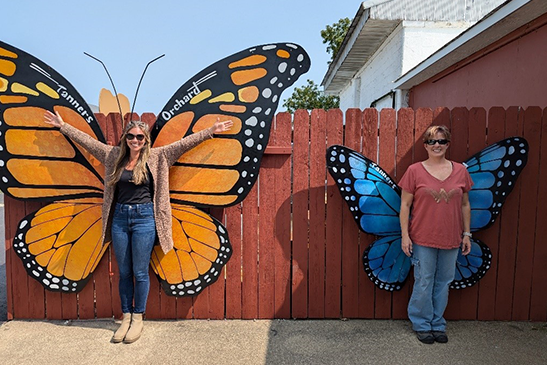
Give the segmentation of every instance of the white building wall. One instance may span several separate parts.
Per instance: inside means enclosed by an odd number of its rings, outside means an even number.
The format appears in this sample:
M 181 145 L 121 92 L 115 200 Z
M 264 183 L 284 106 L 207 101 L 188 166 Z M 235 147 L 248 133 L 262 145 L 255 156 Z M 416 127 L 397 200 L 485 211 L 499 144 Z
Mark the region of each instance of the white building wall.
M 401 74 L 396 77 L 399 77 L 404 74 L 434 53 L 473 24 L 462 22 L 453 22 L 449 23 L 439 22 L 404 21 L 403 25 L 404 39 L 403 57 Z
M 369 60 L 356 74 L 350 83 L 340 93 L 340 108 L 344 110 L 351 108 L 358 108 L 362 109 L 370 107 L 372 103 L 376 101 L 376 107 L 380 109 L 384 107 L 391 107 L 394 96 L 389 95 L 392 91 L 394 81 L 435 52 L 470 26 L 470 23 L 460 22 L 439 22 L 403 21 L 389 36 Z M 401 98 L 395 98 L 395 109 L 401 108 Z
M 361 90 L 360 94 L 359 107 L 363 109 L 371 106 L 372 102 L 391 92 L 392 86 L 392 81 L 396 79 L 401 73 L 401 64 L 403 56 L 404 37 L 402 22 L 390 35 L 377 51 L 355 76 L 361 78 Z

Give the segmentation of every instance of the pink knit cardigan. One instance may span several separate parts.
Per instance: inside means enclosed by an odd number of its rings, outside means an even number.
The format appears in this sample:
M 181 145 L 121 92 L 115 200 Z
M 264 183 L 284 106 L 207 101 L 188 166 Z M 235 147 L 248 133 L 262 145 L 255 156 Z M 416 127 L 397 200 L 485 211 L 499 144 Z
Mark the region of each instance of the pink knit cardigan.
M 173 248 L 172 225 L 171 209 L 169 191 L 169 169 L 183 153 L 191 149 L 207 139 L 214 138 L 209 129 L 205 129 L 166 146 L 158 147 L 151 149 L 147 165 L 153 178 L 154 192 L 153 201 L 157 234 L 161 248 L 165 254 Z M 60 130 L 65 135 L 84 148 L 105 166 L 105 178 L 113 172 L 116 160 L 120 152 L 120 147 L 107 145 L 98 141 L 87 134 L 68 124 L 64 123 Z M 109 185 L 104 183 L 104 200 L 102 208 L 102 242 L 111 242 L 111 211 L 114 203 L 115 186 Z

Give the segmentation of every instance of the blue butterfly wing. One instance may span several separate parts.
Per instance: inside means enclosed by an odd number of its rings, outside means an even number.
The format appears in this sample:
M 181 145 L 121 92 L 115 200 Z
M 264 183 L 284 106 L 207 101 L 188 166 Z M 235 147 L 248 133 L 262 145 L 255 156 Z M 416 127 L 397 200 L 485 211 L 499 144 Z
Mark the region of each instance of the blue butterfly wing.
M 383 169 L 372 161 L 347 147 L 335 145 L 327 149 L 327 166 L 360 229 L 367 233 L 381 236 L 385 236 L 373 243 L 364 253 L 363 262 L 367 275 L 380 288 L 391 291 L 400 289 L 404 283 L 410 270 L 410 261 L 401 250 L 399 217 L 400 201 L 400 189 Z M 472 213 L 470 230 L 475 231 L 486 228 L 493 224 L 500 211 L 505 200 L 512 190 L 519 175 L 527 162 L 528 144 L 523 137 L 511 137 L 493 144 L 470 158 L 464 163 L 474 183 L 469 195 Z M 491 251 L 485 244 L 478 240 L 473 239 L 471 252 L 468 256 L 458 255 L 455 280 L 451 283 L 451 288 L 460 289 L 474 285 L 484 276 L 491 265 Z
M 400 198 L 401 190 L 393 181 L 386 172 L 375 163 L 355 151 L 341 145 L 333 145 L 327 149 L 327 165 L 329 172 L 335 181 L 354 218 L 360 229 L 367 233 L 382 236 L 400 234 L 399 211 L 401 202 Z
M 365 251 L 363 257 L 363 263 L 365 271 L 371 281 L 380 288 L 389 291 L 400 290 L 408 276 L 410 269 L 410 260 L 401 249 L 401 242 L 399 216 L 401 190 L 393 181 L 386 172 L 375 163 L 355 151 L 341 145 L 333 145 L 327 149 L 327 165 L 329 172 L 335 181 L 343 198 L 346 202 L 359 228 L 366 233 L 384 237 L 372 243 Z
M 469 195 L 471 207 L 471 230 L 475 231 L 486 228 L 493 224 L 499 213 L 506 198 L 512 190 L 520 173 L 526 164 L 528 155 L 528 143 L 523 137 L 511 137 L 498 142 L 488 147 L 471 157 L 464 163 L 474 183 Z
M 389 291 L 397 291 L 401 289 L 407 279 L 411 266 L 410 258 L 405 255 L 401 248 L 401 235 L 394 235 L 381 238 L 372 243 L 365 251 L 363 255 L 363 264 L 367 275 L 372 282 L 381 289 Z
M 487 272 L 491 265 L 492 254 L 489 248 L 482 241 L 475 239 L 471 239 L 471 251 L 467 256 L 463 256 L 460 249 L 457 260 L 455 278 L 450 287 L 454 289 L 463 289 L 475 285 Z

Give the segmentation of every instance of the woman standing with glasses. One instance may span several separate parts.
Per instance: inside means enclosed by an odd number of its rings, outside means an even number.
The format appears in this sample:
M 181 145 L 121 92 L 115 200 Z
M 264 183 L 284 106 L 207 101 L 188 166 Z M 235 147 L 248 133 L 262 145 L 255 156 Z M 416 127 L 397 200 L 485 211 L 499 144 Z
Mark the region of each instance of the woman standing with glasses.
M 150 285 L 149 276 L 149 266 L 152 250 L 157 237 L 164 251 L 171 249 L 173 245 L 171 233 L 171 210 L 169 196 L 169 167 L 173 165 L 183 153 L 198 145 L 205 140 L 213 138 L 213 134 L 228 131 L 233 125 L 232 121 L 217 122 L 209 128 L 191 135 L 169 145 L 152 149 L 148 125 L 140 121 L 132 121 L 128 123 L 120 140 L 119 146 L 110 146 L 102 143 L 64 122 L 58 112 L 54 114 L 48 111 L 44 116 L 45 122 L 60 129 L 62 133 L 83 147 L 105 166 L 106 185 L 104 191 L 104 200 L 102 212 L 103 226 L 102 237 L 106 243 L 111 239 L 118 264 L 120 277 L 119 290 L 123 315 L 121 325 L 112 338 L 112 342 L 132 343 L 140 338 L 143 327 L 143 314 L 145 310 Z
M 454 280 L 458 252 L 461 246 L 463 255 L 467 255 L 471 250 L 470 227 L 471 210 L 468 193 L 473 183 L 467 169 L 461 164 L 446 159 L 446 153 L 450 143 L 451 134 L 446 126 L 430 126 L 423 135 L 424 146 L 428 154 L 427 160 L 411 165 L 401 179 L 399 184 L 402 189 L 400 219 L 402 234 L 402 248 L 405 254 L 410 257 L 414 268 L 414 285 L 408 308 L 408 314 L 418 338 L 422 343 L 431 344 L 435 342 L 446 343 L 448 339 L 446 332 L 446 321 L 443 317 L 447 304 L 450 283 Z

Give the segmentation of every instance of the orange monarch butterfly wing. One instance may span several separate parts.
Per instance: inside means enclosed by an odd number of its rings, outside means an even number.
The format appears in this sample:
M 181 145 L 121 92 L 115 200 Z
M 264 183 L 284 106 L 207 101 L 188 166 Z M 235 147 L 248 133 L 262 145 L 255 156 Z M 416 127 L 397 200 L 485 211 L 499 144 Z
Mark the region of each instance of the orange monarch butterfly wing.
M 0 187 L 4 193 L 11 197 L 38 200 L 54 200 L 84 197 L 102 197 L 104 168 L 98 161 L 80 146 L 43 121 L 45 110 L 58 111 L 66 122 L 85 132 L 102 143 L 106 141 L 91 110 L 74 88 L 60 74 L 33 56 L 0 41 Z
M 249 48 L 215 63 L 193 77 L 178 90 L 160 113 L 152 131 L 153 146 L 163 146 L 188 135 L 212 126 L 217 119 L 234 121 L 233 129 L 206 141 L 184 154 L 170 170 L 171 200 L 184 204 L 203 207 L 220 207 L 233 205 L 242 201 L 251 189 L 257 178 L 261 159 L 268 142 L 271 124 L 282 92 L 310 68 L 310 58 L 301 46 L 289 43 L 278 43 Z
M 63 292 L 78 292 L 83 288 L 107 248 L 100 240 L 102 231 L 101 209 L 104 184 L 104 167 L 89 153 L 43 121 L 45 110 L 58 111 L 66 122 L 76 127 L 101 142 L 106 141 L 91 110 L 71 84 L 53 69 L 31 55 L 0 41 L 0 187 L 5 194 L 13 198 L 46 201 L 50 203 L 19 222 L 13 244 L 14 251 L 21 259 L 28 274 L 49 290 Z
M 221 274 L 222 268 L 230 258 L 232 251 L 225 227 L 215 219 L 197 208 L 172 203 L 172 211 L 174 248 L 165 255 L 159 245 L 154 246 L 151 258 L 151 265 L 166 293 L 172 296 L 193 296 L 198 294 L 206 287 L 216 281 Z
M 25 268 L 29 275 L 38 281 L 48 290 L 63 292 L 79 292 L 86 284 L 108 246 L 101 243 L 102 222 L 101 215 L 102 199 L 90 198 L 51 203 L 26 217 L 19 223 L 13 245 L 15 252 L 21 259 Z

